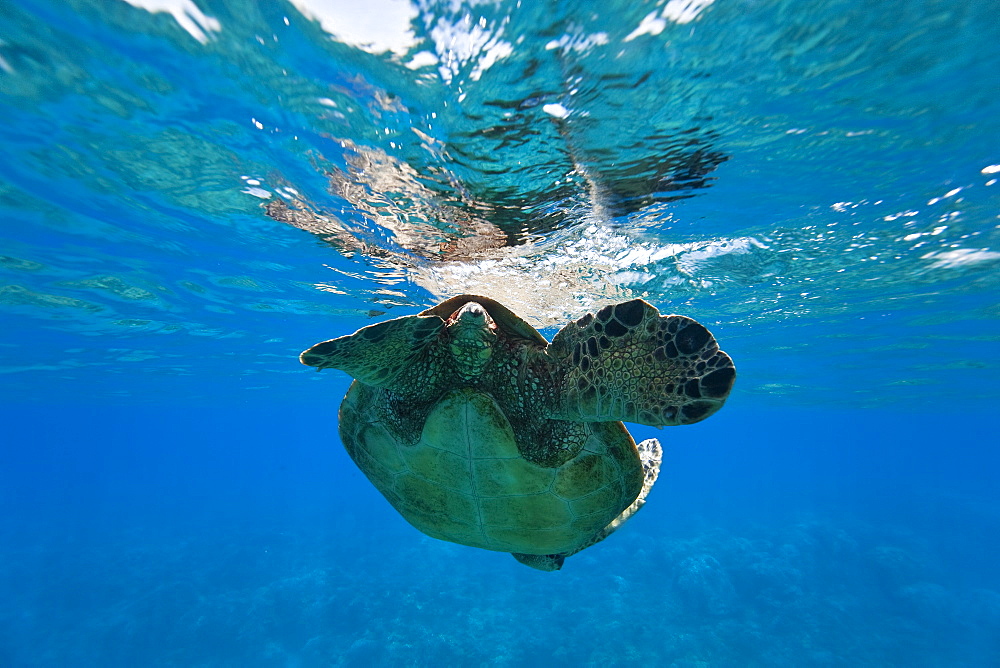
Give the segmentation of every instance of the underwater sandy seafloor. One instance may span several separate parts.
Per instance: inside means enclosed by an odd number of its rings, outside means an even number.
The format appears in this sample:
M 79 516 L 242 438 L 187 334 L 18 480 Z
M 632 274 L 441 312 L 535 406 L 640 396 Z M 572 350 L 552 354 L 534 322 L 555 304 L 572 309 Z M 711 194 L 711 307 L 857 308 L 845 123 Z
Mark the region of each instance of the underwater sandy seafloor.
M 978 588 L 943 570 L 919 537 L 905 531 L 889 535 L 870 525 L 805 518 L 793 525 L 729 531 L 719 528 L 652 540 L 633 531 L 603 548 L 600 557 L 581 553 L 572 567 L 556 576 L 535 575 L 528 586 L 516 563 L 486 555 L 477 561 L 463 549 L 426 539 L 372 560 L 375 549 L 351 557 L 337 552 L 338 536 L 306 530 L 248 530 L 244 546 L 225 539 L 131 537 L 127 542 L 78 546 L 76 567 L 41 587 L 20 559 L 54 558 L 43 554 L 6 554 L 5 578 L 16 581 L 1 618 L 7 639 L 0 648 L 5 665 L 189 665 L 798 665 L 989 665 L 1000 649 L 1000 592 Z M 44 622 L 22 611 L 50 607 L 58 611 Z M 627 566 L 630 576 L 621 575 L 601 563 Z
M 509 556 L 433 540 L 407 525 L 349 462 L 336 441 L 306 440 L 301 435 L 329 436 L 334 425 L 293 424 L 292 415 L 263 415 L 238 429 L 205 409 L 159 427 L 143 451 L 113 445 L 96 464 L 67 444 L 50 472 L 62 486 L 24 493 L 21 512 L 5 519 L 0 537 L 0 664 L 31 666 L 285 666 L 366 665 L 990 666 L 1000 657 L 1000 578 L 995 568 L 999 515 L 985 495 L 991 468 L 975 474 L 959 454 L 928 468 L 929 449 L 896 466 L 894 444 L 860 464 L 855 454 L 896 433 L 905 441 L 922 428 L 901 416 L 812 411 L 782 427 L 780 411 L 748 411 L 742 406 L 692 428 L 634 430 L 658 434 L 667 449 L 663 475 L 642 511 L 611 538 L 568 559 L 562 571 L 548 574 L 521 566 Z M 845 438 L 866 432 L 872 440 L 843 443 L 820 428 L 858 419 Z M 111 463 L 131 470 L 134 481 L 107 480 L 102 488 L 85 479 L 108 475 Z M 68 425 L 45 427 L 49 443 L 87 423 L 81 415 Z M 954 482 L 957 469 L 967 471 L 966 494 L 934 482 Z M 295 440 L 279 455 L 274 440 L 284 434 Z M 745 432 L 751 413 L 767 428 Z M 950 429 L 922 429 L 935 442 Z M 974 440 L 986 434 L 967 429 L 964 436 Z M 237 411 L 232 420 L 254 420 Z M 813 429 L 814 442 L 799 440 Z
M 0 519 L 0 666 L 581 666 L 1000 666 L 1000 452 L 995 423 L 1000 397 L 1000 95 L 1000 23 L 994 0 L 839 0 L 399 1 L 395 18 L 370 11 L 398 50 L 338 32 L 354 3 L 229 0 L 13 0 L 0 5 Z M 636 438 L 661 437 L 666 451 L 664 470 L 643 511 L 608 540 L 572 557 L 559 573 L 538 573 L 503 555 L 436 541 L 407 526 L 349 460 L 337 437 L 336 409 L 349 381 L 342 373 L 312 373 L 296 361 L 303 348 L 385 317 L 411 314 L 462 291 L 486 292 L 540 328 L 567 322 L 606 303 L 639 297 L 707 324 L 740 374 L 727 407 L 702 424 L 660 431 L 636 427 Z

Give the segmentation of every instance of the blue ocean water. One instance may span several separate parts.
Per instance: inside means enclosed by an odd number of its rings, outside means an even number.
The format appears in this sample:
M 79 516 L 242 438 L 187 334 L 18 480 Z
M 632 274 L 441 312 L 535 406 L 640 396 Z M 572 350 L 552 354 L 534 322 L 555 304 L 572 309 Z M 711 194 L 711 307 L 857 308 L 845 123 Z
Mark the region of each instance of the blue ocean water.
M 329 665 L 1000 666 L 1000 440 L 996 426 L 1000 365 L 1000 26 L 994 2 L 683 0 L 648 2 L 327 1 L 62 0 L 0 4 L 0 666 Z M 508 305 L 551 338 L 560 325 L 608 303 L 639 297 L 707 324 L 740 373 L 727 406 L 702 424 L 661 430 L 630 425 L 635 438 L 658 437 L 665 446 L 664 470 L 643 511 L 607 540 L 574 556 L 556 574 L 529 570 L 506 555 L 435 541 L 407 525 L 349 460 L 337 437 L 336 411 L 350 378 L 300 366 L 300 350 L 384 318 L 412 314 L 461 291 L 486 294 Z

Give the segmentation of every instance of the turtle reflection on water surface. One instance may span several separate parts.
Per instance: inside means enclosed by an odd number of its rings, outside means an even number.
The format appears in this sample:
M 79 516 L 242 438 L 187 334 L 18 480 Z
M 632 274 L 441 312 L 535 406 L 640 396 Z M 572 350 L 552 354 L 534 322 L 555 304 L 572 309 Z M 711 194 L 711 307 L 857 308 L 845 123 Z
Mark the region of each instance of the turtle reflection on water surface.
M 353 461 L 405 519 L 431 537 L 491 550 L 511 552 L 518 561 L 541 570 L 558 570 L 565 558 L 607 537 L 641 507 L 659 472 L 662 452 L 656 438 L 636 444 L 621 420 L 653 426 L 692 424 L 721 408 L 735 380 L 734 364 L 703 325 L 679 315 L 661 316 L 655 307 L 639 299 L 605 307 L 561 328 L 550 343 L 514 313 L 490 298 L 461 294 L 421 313 L 364 327 L 353 334 L 314 345 L 299 356 L 305 365 L 341 369 L 355 378 L 340 407 L 340 436 Z

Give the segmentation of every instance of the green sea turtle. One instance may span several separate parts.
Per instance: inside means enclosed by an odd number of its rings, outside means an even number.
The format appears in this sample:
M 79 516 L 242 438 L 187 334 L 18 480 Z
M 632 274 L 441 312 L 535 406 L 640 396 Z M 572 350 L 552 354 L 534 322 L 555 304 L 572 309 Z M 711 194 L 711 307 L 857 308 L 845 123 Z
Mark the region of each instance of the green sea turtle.
M 300 354 L 303 365 L 341 369 L 355 378 L 340 408 L 340 436 L 352 459 L 406 521 L 433 537 L 475 547 L 512 553 L 520 562 L 542 570 L 559 570 L 565 558 L 605 538 L 640 508 L 656 478 L 661 464 L 661 445 L 653 438 L 636 445 L 621 420 L 656 426 L 687 424 L 703 420 L 721 407 L 735 381 L 735 367 L 706 328 L 687 316 L 663 315 L 640 298 L 604 308 L 563 327 L 550 342 L 496 300 L 461 294 L 421 313 L 364 327 L 353 334 L 317 344 Z

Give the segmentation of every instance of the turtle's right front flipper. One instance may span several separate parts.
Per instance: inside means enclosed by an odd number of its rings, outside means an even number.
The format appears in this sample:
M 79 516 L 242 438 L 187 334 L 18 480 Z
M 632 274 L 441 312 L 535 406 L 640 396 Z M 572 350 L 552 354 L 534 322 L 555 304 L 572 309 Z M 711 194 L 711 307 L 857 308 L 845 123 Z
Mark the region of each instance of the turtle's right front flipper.
M 353 334 L 319 343 L 301 353 L 300 360 L 303 364 L 320 368 L 339 368 L 365 385 L 392 388 L 413 383 L 430 384 L 434 378 L 420 378 L 422 372 L 430 372 L 431 365 L 429 361 L 422 364 L 421 357 L 426 355 L 429 347 L 438 337 L 444 326 L 444 321 L 436 316 L 422 316 L 416 315 L 403 317 L 364 327 Z
M 690 318 L 677 315 L 661 316 L 655 307 L 640 299 L 601 308 L 596 315 L 589 314 L 559 331 L 545 352 L 560 383 L 559 406 L 551 417 L 572 420 L 633 422 L 653 426 L 688 424 L 704 419 L 720 408 L 728 395 L 735 379 L 735 367 L 730 357 L 719 349 L 717 342 L 706 328 Z

